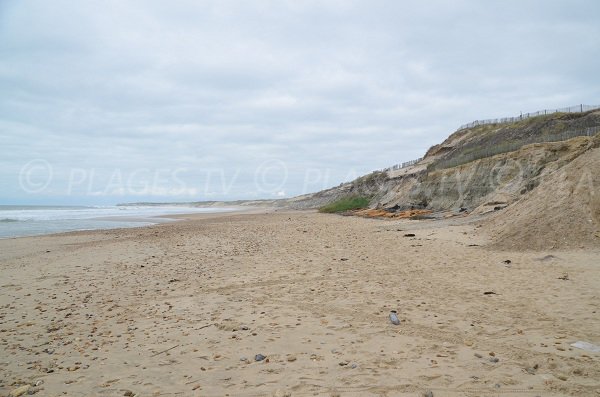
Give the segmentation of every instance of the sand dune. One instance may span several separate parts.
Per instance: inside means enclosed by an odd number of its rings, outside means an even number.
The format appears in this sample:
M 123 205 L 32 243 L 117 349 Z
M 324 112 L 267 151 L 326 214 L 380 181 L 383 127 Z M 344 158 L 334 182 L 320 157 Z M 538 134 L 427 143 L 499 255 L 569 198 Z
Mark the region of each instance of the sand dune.
M 500 248 L 539 249 L 600 247 L 600 172 L 600 148 L 593 148 L 560 169 L 548 174 L 541 182 L 539 186 L 490 220 L 485 227 L 495 238 L 494 245 Z

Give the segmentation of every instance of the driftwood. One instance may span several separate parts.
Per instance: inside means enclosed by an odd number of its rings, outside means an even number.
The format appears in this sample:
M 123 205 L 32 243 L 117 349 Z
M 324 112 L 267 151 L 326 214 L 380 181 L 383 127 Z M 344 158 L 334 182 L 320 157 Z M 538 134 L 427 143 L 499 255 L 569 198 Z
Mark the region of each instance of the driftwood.
M 162 351 L 156 353 L 151 356 L 152 357 L 154 357 L 166 352 L 167 352 L 180 346 L 181 345 L 176 345 L 174 346 L 169 348 Z M 198 328 L 198 330 L 209 327 L 215 324 L 209 324 Z
M 181 345 L 176 345 L 172 347 L 162 351 L 156 353 L 151 356 L 152 357 L 154 357 L 161 354 L 169 351 L 175 348 L 180 346 Z

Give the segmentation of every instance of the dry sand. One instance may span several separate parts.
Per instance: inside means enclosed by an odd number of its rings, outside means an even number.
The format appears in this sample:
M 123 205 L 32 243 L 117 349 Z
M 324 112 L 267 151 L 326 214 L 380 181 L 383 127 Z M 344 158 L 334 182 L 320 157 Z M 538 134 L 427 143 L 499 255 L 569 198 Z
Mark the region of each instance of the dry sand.
M 587 151 L 560 169 L 542 178 L 540 185 L 504 210 L 500 211 L 485 222 L 485 230 L 495 235 L 493 246 L 499 248 L 518 249 L 581 248 L 600 247 L 600 147 Z
M 276 212 L 267 214 L 226 215 L 134 229 L 72 233 L 0 241 L 0 396 L 29 383 L 40 396 L 85 396 L 162 395 L 197 396 L 346 395 L 419 396 L 430 389 L 434 396 L 599 396 L 600 384 L 600 355 L 569 346 L 579 339 L 600 345 L 600 251 L 596 249 L 544 252 L 494 251 L 485 247 L 486 237 L 472 224 L 451 225 L 459 220 L 431 221 L 381 220 L 301 212 Z M 391 325 L 388 314 L 396 309 L 402 324 Z M 257 353 L 267 358 L 256 362 Z

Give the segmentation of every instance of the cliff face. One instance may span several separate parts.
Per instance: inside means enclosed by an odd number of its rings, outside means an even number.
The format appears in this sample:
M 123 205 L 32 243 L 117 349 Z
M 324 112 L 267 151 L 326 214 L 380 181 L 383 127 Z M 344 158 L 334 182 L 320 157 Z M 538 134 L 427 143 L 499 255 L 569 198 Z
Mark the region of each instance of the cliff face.
M 563 167 L 594 146 L 593 137 L 581 136 L 570 139 L 570 132 L 600 126 L 600 110 L 585 113 L 548 115 L 529 119 L 513 124 L 480 126 L 456 132 L 448 137 L 444 142 L 429 149 L 422 161 L 405 169 L 370 174 L 334 188 L 288 200 L 288 204 L 298 208 L 315 208 L 348 195 L 366 195 L 372 197 L 371 207 L 399 210 L 416 208 L 438 210 L 456 210 L 460 208 L 483 211 L 486 205 L 495 207 L 512 203 L 536 187 L 545 176 Z M 560 140 L 559 142 L 535 143 L 531 141 Z
M 372 197 L 371 207 L 391 211 L 414 209 L 427 209 L 435 211 L 465 211 L 476 214 L 493 213 L 488 227 L 498 238 L 498 246 L 519 246 L 519 241 L 533 248 L 547 245 L 561 247 L 570 246 L 567 240 L 551 235 L 558 224 L 566 224 L 574 219 L 585 226 L 579 227 L 583 234 L 576 239 L 583 244 L 600 244 L 600 239 L 594 236 L 600 231 L 600 136 L 596 130 L 588 131 L 591 136 L 577 136 L 583 129 L 600 126 L 600 111 L 588 113 L 544 116 L 506 125 L 486 125 L 454 133 L 442 143 L 431 148 L 421 162 L 407 169 L 374 173 L 335 188 L 289 200 L 288 204 L 297 208 L 315 208 L 349 195 L 364 195 Z M 533 225 L 538 236 L 546 236 L 544 240 L 532 244 L 527 225 Z M 547 140 L 559 142 L 528 143 Z M 546 224 L 538 219 L 547 219 Z
M 506 210 L 496 213 L 483 223 L 484 229 L 496 238 L 493 244 L 496 248 L 525 249 L 578 248 L 600 247 L 600 135 L 592 141 L 592 147 L 562 167 L 546 174 L 540 181 L 537 187 L 523 196 Z
M 565 142 L 537 144 L 528 145 L 516 151 L 476 160 L 460 166 L 402 177 L 394 183 L 388 183 L 393 187 L 385 192 L 381 191 L 374 205 L 385 208 L 392 207 L 396 208 L 405 207 L 426 208 L 437 210 L 450 210 L 465 208 L 479 212 L 485 211 L 487 206 L 492 208 L 510 204 L 538 186 L 541 180 L 551 173 L 561 168 L 592 148 L 594 140 L 590 137 L 578 137 Z

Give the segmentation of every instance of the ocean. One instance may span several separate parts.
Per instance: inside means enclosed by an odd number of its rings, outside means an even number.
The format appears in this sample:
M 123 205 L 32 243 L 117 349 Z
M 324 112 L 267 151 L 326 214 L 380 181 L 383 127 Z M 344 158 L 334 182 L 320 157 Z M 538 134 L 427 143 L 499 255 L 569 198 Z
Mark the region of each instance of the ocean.
M 156 218 L 159 216 L 194 213 L 210 213 L 231 211 L 231 208 L 204 208 L 176 206 L 33 206 L 0 205 L 0 238 L 5 238 L 40 235 L 71 231 L 136 227 L 174 221 L 163 218 Z

